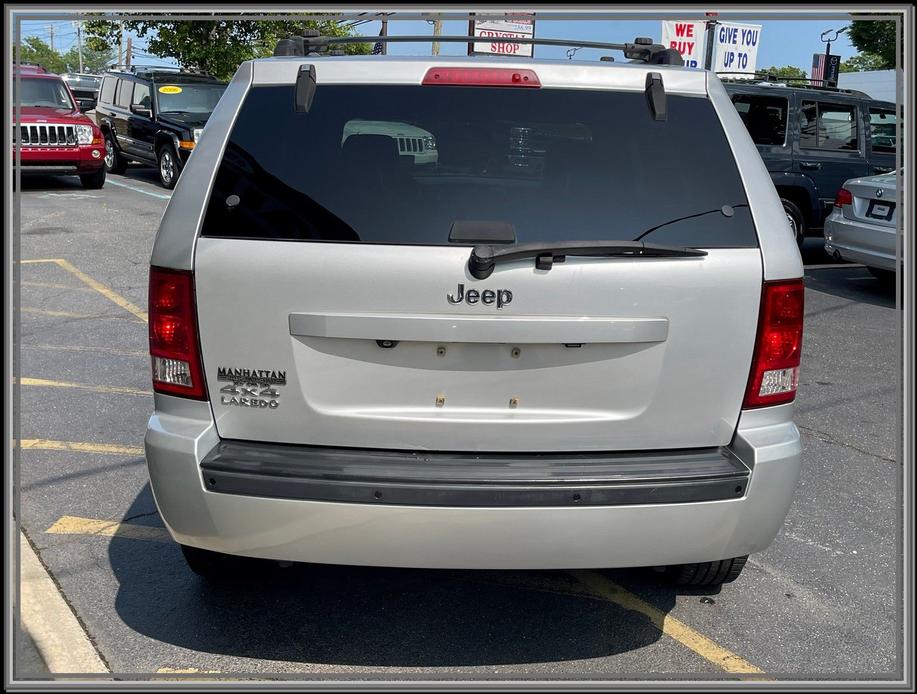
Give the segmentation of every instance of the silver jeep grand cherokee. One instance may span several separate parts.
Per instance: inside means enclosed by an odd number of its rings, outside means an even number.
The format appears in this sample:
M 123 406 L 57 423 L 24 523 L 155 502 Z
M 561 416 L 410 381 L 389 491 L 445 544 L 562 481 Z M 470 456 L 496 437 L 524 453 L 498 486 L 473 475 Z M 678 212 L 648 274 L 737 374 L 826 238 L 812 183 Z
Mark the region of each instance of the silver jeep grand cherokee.
M 800 439 L 792 420 L 802 340 L 803 290 L 801 259 L 767 170 L 723 87 L 714 74 L 662 64 L 650 58 L 629 63 L 313 55 L 303 40 L 288 55 L 243 63 L 221 99 L 167 207 L 151 255 L 149 332 L 156 406 L 144 441 L 152 488 L 163 520 L 195 572 L 219 579 L 238 557 L 354 565 L 479 569 L 665 567 L 679 584 L 715 584 L 736 579 L 749 554 L 767 548 L 785 520 L 800 469 Z

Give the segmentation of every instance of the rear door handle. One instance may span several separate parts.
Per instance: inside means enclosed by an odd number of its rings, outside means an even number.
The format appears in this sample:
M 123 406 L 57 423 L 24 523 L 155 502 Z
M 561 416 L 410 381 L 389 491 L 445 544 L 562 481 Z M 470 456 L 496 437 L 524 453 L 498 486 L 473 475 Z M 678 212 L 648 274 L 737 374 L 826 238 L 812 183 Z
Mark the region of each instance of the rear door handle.
M 822 167 L 820 162 L 800 162 L 800 167 L 803 169 L 814 170 L 818 170 Z

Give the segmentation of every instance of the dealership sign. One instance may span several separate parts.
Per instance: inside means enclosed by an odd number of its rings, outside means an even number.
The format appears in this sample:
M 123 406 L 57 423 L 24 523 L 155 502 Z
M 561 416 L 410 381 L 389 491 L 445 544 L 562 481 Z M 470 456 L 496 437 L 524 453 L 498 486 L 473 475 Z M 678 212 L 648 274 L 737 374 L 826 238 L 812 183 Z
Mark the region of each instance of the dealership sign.
M 513 15 L 513 19 L 498 19 L 474 20 L 473 35 L 484 41 L 474 41 L 473 48 L 473 53 L 530 57 L 533 55 L 533 45 L 500 41 L 500 38 L 523 38 L 530 39 L 534 38 L 534 17 L 527 19 Z
M 706 23 L 702 21 L 698 22 L 680 21 L 662 21 L 662 45 L 676 50 L 681 54 L 686 67 L 697 68 L 704 68 L 704 46 Z
M 753 77 L 756 69 L 757 54 L 761 35 L 761 25 L 743 24 L 727 22 L 720 22 L 715 25 L 714 40 L 714 55 L 713 70 L 718 73 L 748 73 L 749 78 Z

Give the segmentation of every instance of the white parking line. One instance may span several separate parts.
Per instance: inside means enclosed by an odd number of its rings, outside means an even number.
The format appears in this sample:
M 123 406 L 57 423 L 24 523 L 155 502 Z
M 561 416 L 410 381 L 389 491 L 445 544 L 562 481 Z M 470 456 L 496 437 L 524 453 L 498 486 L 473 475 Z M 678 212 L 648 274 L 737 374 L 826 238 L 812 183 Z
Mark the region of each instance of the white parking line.
M 157 193 L 113 180 L 110 177 L 106 179 L 106 183 L 118 187 L 126 188 L 143 194 L 162 199 L 170 199 L 171 195 Z
M 804 270 L 840 269 L 846 269 L 861 268 L 866 266 L 861 264 L 851 263 L 830 263 L 826 264 L 816 264 L 804 265 Z

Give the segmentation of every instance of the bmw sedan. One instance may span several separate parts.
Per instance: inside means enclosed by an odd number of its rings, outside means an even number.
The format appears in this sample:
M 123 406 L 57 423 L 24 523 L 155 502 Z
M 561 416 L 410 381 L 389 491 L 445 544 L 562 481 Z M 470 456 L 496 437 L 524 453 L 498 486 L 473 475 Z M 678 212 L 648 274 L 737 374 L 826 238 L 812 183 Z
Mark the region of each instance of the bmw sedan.
M 896 207 L 897 197 L 897 173 L 892 173 L 848 180 L 838 192 L 835 200 L 834 207 L 825 224 L 825 249 L 834 259 L 864 264 L 878 279 L 893 281 L 898 264 L 896 252 L 897 217 Z

